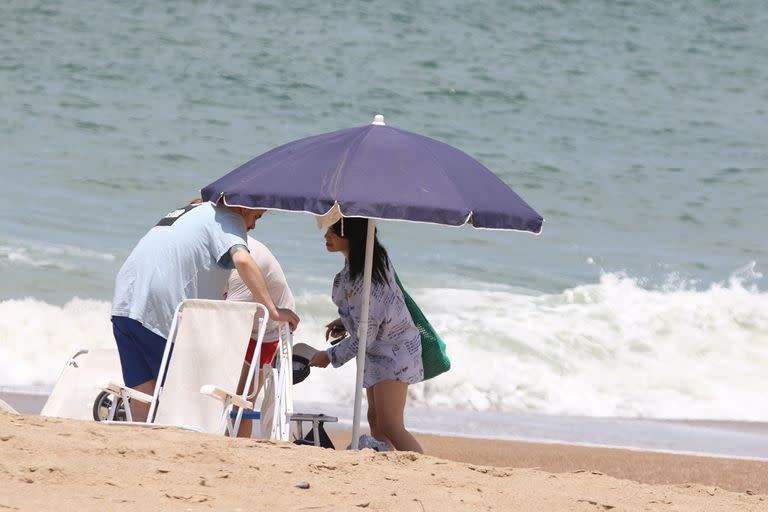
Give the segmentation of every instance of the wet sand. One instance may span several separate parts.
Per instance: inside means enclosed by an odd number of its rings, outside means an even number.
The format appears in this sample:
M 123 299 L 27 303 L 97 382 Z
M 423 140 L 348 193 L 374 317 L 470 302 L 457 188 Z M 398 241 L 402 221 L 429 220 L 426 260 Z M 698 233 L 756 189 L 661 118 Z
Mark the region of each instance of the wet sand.
M 554 473 L 599 472 L 614 477 L 649 484 L 681 484 L 694 483 L 739 492 L 748 491 L 768 495 L 768 462 L 747 460 L 672 454 L 655 452 L 559 444 L 490 440 L 417 434 L 417 438 L 427 454 L 448 460 L 499 467 L 532 468 Z M 328 431 L 336 448 L 348 446 L 351 436 L 349 432 Z

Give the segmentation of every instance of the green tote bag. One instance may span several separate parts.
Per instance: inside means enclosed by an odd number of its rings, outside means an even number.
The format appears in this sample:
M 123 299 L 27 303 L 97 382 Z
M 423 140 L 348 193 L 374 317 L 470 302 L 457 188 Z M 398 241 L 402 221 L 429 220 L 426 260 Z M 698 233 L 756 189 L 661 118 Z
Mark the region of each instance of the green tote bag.
M 411 315 L 413 321 L 421 334 L 422 354 L 422 359 L 424 371 L 424 380 L 430 379 L 447 371 L 451 368 L 451 364 L 446 352 L 446 346 L 444 342 L 428 321 L 416 303 L 404 288 L 395 272 L 394 278 L 402 292 L 406 305 Z

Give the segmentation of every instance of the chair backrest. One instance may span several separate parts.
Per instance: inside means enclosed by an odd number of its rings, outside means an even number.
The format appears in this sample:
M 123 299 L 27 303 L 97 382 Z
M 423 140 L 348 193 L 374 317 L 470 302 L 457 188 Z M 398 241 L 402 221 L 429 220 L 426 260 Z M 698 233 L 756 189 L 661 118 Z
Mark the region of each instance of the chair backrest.
M 243 302 L 216 300 L 188 299 L 183 302 L 178 309 L 163 359 L 160 374 L 167 368 L 164 381 L 158 382 L 152 408 L 157 410 L 153 423 L 190 427 L 210 433 L 223 434 L 226 429 L 221 402 L 200 393 L 202 385 L 214 385 L 234 392 L 237 386 L 244 360 L 258 304 L 251 302 Z
M 268 439 L 286 441 L 290 440 L 290 420 L 293 413 L 293 387 L 292 354 L 293 338 L 287 323 L 281 323 L 279 333 L 279 342 L 274 369 L 269 365 L 265 365 L 262 371 L 264 397 L 261 409 L 261 438 Z
M 104 381 L 112 381 L 122 383 L 122 374 L 118 350 L 114 349 L 100 349 L 80 350 L 68 359 L 40 414 L 44 416 L 60 417 L 85 420 L 93 420 L 94 403 L 101 391 L 97 388 L 97 384 Z

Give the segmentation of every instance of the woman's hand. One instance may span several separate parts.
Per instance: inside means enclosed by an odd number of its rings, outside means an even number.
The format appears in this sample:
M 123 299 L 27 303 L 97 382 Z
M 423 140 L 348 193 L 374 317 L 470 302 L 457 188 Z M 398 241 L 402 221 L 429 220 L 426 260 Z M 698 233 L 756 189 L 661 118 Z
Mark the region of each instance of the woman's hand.
M 318 367 L 322 368 L 327 367 L 330 362 L 330 360 L 326 351 L 318 351 L 313 357 L 310 363 L 310 367 Z
M 344 336 L 347 332 L 341 319 L 337 317 L 337 319 L 333 321 L 326 325 L 326 334 L 325 336 L 327 341 L 330 337 L 334 338 L 338 338 Z

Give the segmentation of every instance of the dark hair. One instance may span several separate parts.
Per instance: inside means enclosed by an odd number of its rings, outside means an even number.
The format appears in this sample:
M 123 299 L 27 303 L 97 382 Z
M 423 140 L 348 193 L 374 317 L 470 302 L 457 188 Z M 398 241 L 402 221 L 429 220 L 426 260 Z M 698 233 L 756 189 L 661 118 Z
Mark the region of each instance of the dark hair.
M 337 235 L 349 241 L 349 260 L 350 277 L 354 280 L 363 274 L 364 269 L 368 219 L 362 218 L 344 218 L 331 226 L 331 230 Z M 376 229 L 374 239 L 374 246 L 372 272 L 372 282 L 376 284 L 386 284 L 386 271 L 389 266 L 389 258 L 386 250 L 379 242 Z M 342 232 L 342 222 L 343 224 L 343 235 Z

